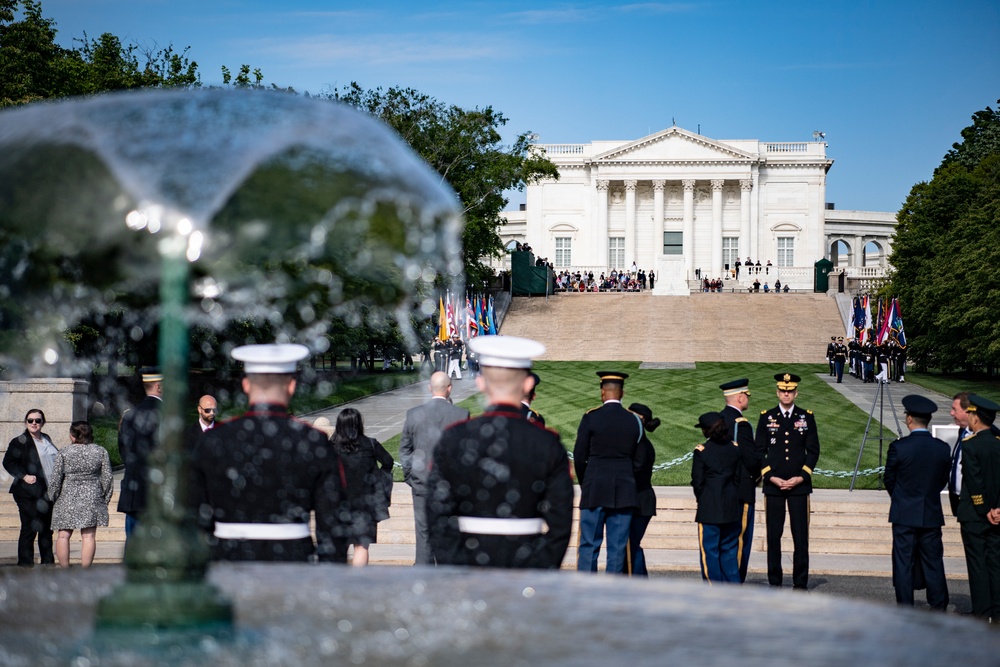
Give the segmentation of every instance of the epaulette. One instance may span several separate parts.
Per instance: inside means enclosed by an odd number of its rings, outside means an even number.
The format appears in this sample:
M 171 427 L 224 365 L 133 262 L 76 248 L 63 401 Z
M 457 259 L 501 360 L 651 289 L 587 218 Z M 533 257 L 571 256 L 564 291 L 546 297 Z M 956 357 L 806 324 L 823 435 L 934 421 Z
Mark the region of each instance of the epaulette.
M 695 448 L 696 451 L 704 451 L 705 447 L 704 448 L 704 444 L 697 444 Z
M 740 417 L 735 420 L 736 423 L 747 422 L 749 421 L 744 417 Z
M 963 442 L 969 440 L 974 437 L 975 437 L 975 434 L 971 434 L 963 438 Z
M 812 415 L 813 413 L 814 412 L 810 410 L 806 410 L 806 413 Z
M 768 410 L 762 410 L 760 414 L 762 415 L 767 414 Z
M 603 405 L 602 403 L 602 405 L 594 407 L 587 411 L 585 414 L 589 414 L 589 413 L 599 409 L 604 406 Z

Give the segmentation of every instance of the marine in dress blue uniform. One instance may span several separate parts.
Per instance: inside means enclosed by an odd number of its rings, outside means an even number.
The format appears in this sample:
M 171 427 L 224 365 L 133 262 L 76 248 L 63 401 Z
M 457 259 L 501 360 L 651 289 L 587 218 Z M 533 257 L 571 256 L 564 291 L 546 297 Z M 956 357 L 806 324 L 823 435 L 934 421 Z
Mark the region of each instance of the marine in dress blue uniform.
M 914 574 L 918 559 L 926 583 L 928 603 L 932 609 L 946 611 L 949 599 L 943 560 L 942 528 L 944 520 L 940 493 L 948 481 L 950 466 L 950 449 L 947 443 L 932 436 L 927 428 L 937 407 L 933 401 L 918 395 L 908 395 L 902 399 L 909 435 L 894 441 L 889 445 L 885 466 L 884 485 L 891 498 L 889 521 L 892 525 L 893 541 L 892 553 L 893 581 L 897 604 L 907 606 L 914 605 Z
M 288 403 L 295 390 L 296 363 L 308 355 L 308 349 L 300 345 L 250 345 L 233 349 L 232 358 L 244 362 L 243 388 L 250 400 L 248 413 L 205 432 L 193 445 L 191 460 L 191 489 L 193 506 L 197 509 L 199 522 L 211 532 L 212 559 L 227 561 L 310 561 L 346 563 L 347 545 L 351 535 L 351 512 L 346 499 L 344 471 L 340 461 L 330 445 L 326 434 L 289 414 Z M 310 516 L 315 514 L 315 545 L 310 532 Z
M 642 467 L 644 451 L 640 446 L 643 430 L 640 417 L 626 409 L 621 402 L 627 373 L 599 371 L 602 405 L 585 413 L 578 428 L 574 452 L 574 467 L 581 487 L 578 561 L 577 570 L 597 571 L 598 559 L 606 528 L 607 550 L 606 573 L 625 573 L 628 541 L 633 511 L 639 505 L 634 471 Z
M 743 474 L 740 447 L 731 437 L 723 416 L 715 411 L 701 415 L 697 425 L 708 440 L 696 446 L 692 458 L 691 484 L 698 504 L 695 518 L 698 525 L 701 574 L 704 580 L 734 583 L 740 583 L 739 570 L 739 545 L 741 506 L 739 495 L 740 480 Z
M 973 434 L 962 441 L 962 480 L 957 518 L 961 526 L 961 535 L 965 552 L 973 614 L 992 623 L 1000 623 L 1000 437 L 992 430 L 1000 405 L 978 395 L 969 393 L 967 410 L 969 427 Z
M 756 490 L 760 480 L 761 463 L 762 453 L 757 451 L 752 427 L 748 419 L 743 416 L 743 411 L 748 408 L 750 398 L 749 379 L 744 378 L 719 385 L 727 404 L 720 413 L 725 421 L 732 440 L 739 443 L 742 467 L 739 492 L 741 507 L 739 545 L 739 562 L 740 582 L 745 582 L 748 570 L 754 531 Z
M 543 354 L 545 347 L 532 340 L 508 336 L 485 336 L 472 339 L 468 345 L 479 357 L 482 372 L 476 379 L 477 387 L 485 393 L 490 405 L 481 416 L 446 427 L 434 452 L 428 482 L 427 516 L 432 553 L 438 564 L 510 568 L 559 569 L 568 546 L 572 524 L 573 490 L 568 457 L 557 433 L 523 417 L 521 401 L 530 380 L 528 372 L 533 357 Z
M 816 425 L 812 411 L 803 409 L 795 404 L 800 378 L 794 374 L 780 373 L 775 375 L 779 405 L 760 414 L 755 437 L 758 450 L 765 452 L 762 473 L 766 517 L 768 580 L 771 586 L 781 586 L 783 582 L 781 558 L 781 541 L 787 509 L 793 541 L 793 588 L 806 590 L 808 586 L 809 555 L 808 551 L 809 497 L 812 491 L 812 474 L 821 452 Z

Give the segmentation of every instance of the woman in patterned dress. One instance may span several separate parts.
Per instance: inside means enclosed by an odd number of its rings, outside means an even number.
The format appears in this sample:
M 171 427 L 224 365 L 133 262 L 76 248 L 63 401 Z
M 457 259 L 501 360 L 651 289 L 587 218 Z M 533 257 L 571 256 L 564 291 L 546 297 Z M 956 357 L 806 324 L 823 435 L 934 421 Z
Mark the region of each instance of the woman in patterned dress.
M 93 443 L 93 429 L 87 421 L 72 422 L 70 429 L 71 444 L 60 451 L 56 459 L 48 493 L 49 497 L 54 503 L 52 513 L 52 528 L 58 531 L 56 546 L 56 557 L 61 567 L 69 567 L 70 539 L 74 530 L 79 528 L 81 533 L 81 565 L 88 568 L 93 562 L 96 549 L 96 526 L 107 526 L 109 522 L 108 507 L 113 491 L 113 478 L 108 451 Z

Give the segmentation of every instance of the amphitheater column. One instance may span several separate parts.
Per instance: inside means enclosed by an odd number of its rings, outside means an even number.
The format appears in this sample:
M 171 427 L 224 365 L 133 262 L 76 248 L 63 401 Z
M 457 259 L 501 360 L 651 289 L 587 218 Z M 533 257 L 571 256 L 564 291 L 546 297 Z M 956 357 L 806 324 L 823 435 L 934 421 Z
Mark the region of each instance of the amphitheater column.
M 711 254 L 712 277 L 721 277 L 723 269 L 722 256 L 722 199 L 724 179 L 711 179 L 712 195 L 712 228 L 711 241 L 712 245 Z
M 850 265 L 854 267 L 862 267 L 864 264 L 864 254 L 865 242 L 863 236 L 855 236 L 854 241 L 854 246 L 852 249 Z
M 751 234 L 750 227 L 751 216 L 750 207 L 750 197 L 753 185 L 752 179 L 740 179 L 741 196 L 740 205 L 740 235 L 738 253 L 738 257 L 750 256 L 750 238 Z
M 629 267 L 632 263 L 637 261 L 636 250 L 636 180 L 624 180 L 625 190 L 625 268 Z
M 597 266 L 607 266 L 608 262 L 608 197 L 609 181 L 605 179 L 596 182 L 598 196 L 597 211 L 597 223 L 593 245 L 594 260 L 593 264 Z
M 655 267 L 658 260 L 662 253 L 663 243 L 664 201 L 664 192 L 665 180 L 652 180 L 654 194 L 653 233 L 653 237 L 650 267 Z
M 696 180 L 692 179 L 682 180 L 683 196 L 683 251 L 685 259 L 686 279 L 690 280 L 693 276 L 693 259 L 694 249 L 693 245 L 694 235 L 693 227 L 694 219 L 694 192 Z

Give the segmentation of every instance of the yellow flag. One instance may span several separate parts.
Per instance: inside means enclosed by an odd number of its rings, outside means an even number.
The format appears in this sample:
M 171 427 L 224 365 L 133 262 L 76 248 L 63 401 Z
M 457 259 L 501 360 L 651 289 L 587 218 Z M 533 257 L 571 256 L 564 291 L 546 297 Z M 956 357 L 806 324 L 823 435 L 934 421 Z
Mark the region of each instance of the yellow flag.
M 448 331 L 448 325 L 445 307 L 443 303 L 443 299 L 439 296 L 439 340 L 444 341 L 449 338 Z

